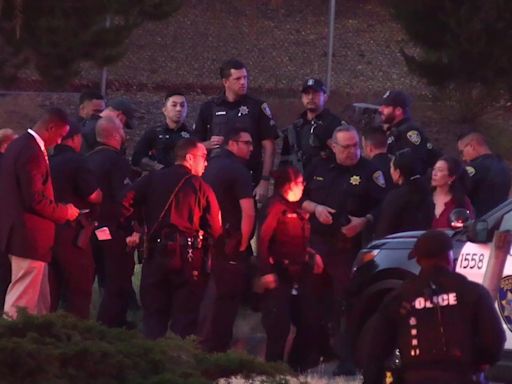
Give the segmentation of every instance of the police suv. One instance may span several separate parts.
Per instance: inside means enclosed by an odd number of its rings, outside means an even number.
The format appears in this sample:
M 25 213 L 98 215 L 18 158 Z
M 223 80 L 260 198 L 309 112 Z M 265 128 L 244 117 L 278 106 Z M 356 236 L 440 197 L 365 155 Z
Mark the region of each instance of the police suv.
M 357 325 L 356 334 L 361 330 L 365 323 L 375 311 L 386 296 L 400 285 L 407 278 L 419 272 L 420 268 L 411 252 L 416 239 L 424 232 L 416 231 L 394 234 L 373 242 L 360 251 L 355 262 L 351 283 L 352 294 L 355 303 L 350 315 L 351 323 Z M 465 223 L 462 229 L 448 232 L 452 237 L 456 262 L 456 271 L 464 275 L 469 279 L 482 284 L 489 258 L 493 236 L 496 231 L 512 230 L 512 198 L 479 219 L 474 221 Z M 500 314 L 507 338 L 502 361 L 497 364 L 489 374 L 494 380 L 512 382 L 512 255 L 509 251 L 500 284 L 496 305 Z

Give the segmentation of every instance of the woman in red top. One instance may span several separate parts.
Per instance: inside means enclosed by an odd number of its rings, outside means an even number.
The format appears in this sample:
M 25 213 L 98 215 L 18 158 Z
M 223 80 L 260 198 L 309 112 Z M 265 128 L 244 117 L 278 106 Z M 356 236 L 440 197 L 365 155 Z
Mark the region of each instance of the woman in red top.
M 456 158 L 449 156 L 442 156 L 436 163 L 433 169 L 431 184 L 433 188 L 432 196 L 435 207 L 435 216 L 432 225 L 432 229 L 450 228 L 450 213 L 457 208 L 464 208 L 468 210 L 471 218 L 474 218 L 474 211 L 470 201 L 466 195 L 467 180 L 468 176 L 463 164 Z

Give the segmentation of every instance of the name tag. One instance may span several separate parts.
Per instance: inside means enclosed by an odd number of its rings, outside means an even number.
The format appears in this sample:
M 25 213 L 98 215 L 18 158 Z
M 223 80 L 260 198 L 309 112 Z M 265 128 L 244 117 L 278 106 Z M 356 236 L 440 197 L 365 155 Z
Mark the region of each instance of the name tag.
M 216 115 L 226 115 L 226 111 L 219 111 L 214 114 Z

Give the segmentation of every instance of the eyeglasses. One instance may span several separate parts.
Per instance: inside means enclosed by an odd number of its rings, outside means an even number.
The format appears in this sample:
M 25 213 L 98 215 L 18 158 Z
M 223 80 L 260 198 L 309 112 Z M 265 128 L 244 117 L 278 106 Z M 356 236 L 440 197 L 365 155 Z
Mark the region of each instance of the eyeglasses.
M 333 144 L 338 146 L 342 149 L 344 150 L 353 149 L 358 149 L 359 147 L 359 143 L 349 144 L 340 144 L 336 142 L 333 141 Z
M 255 145 L 254 144 L 253 141 L 249 140 L 232 140 L 238 143 L 241 143 L 251 147 Z

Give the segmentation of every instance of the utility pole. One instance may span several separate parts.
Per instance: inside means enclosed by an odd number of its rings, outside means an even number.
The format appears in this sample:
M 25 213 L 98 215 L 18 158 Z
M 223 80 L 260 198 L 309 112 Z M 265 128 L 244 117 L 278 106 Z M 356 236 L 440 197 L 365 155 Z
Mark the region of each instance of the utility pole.
M 330 0 L 329 11 L 329 26 L 328 49 L 328 54 L 327 71 L 326 82 L 327 94 L 329 94 L 331 86 L 332 78 L 332 67 L 333 49 L 334 37 L 335 15 L 335 10 L 336 0 Z

